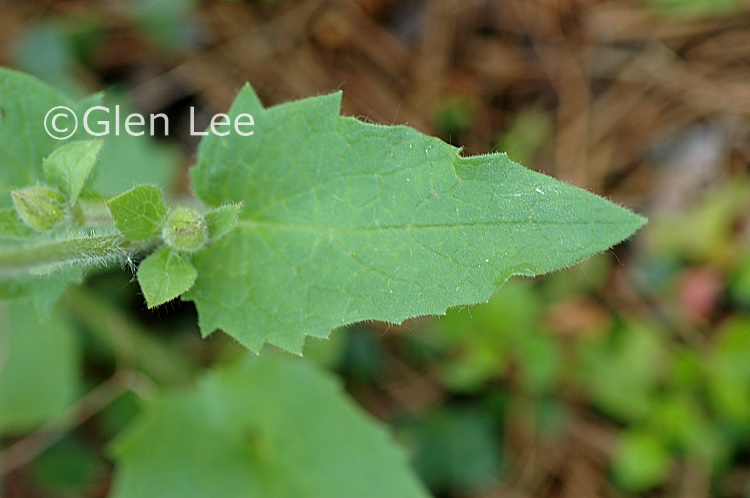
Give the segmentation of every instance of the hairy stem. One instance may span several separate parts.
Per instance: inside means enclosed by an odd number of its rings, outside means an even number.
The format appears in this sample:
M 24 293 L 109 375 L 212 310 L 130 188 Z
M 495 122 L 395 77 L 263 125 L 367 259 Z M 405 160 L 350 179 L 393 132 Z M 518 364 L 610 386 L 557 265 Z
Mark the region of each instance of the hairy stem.
M 97 264 L 106 263 L 123 256 L 126 252 L 137 248 L 127 246 L 122 236 L 113 234 L 105 235 L 84 235 L 69 239 L 41 242 L 4 249 L 0 249 L 0 273 L 4 273 L 22 270 L 31 270 L 38 267 L 70 263 Z

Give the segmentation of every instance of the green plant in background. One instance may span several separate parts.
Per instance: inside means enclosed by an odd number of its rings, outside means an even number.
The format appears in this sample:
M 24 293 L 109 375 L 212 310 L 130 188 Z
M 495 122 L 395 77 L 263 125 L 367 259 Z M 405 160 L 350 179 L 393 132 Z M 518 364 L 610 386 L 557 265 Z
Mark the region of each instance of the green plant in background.
M 645 3 L 656 12 L 671 19 L 699 19 L 732 15 L 741 12 L 743 5 L 742 0 L 649 0 Z
M 591 194 L 519 166 L 501 154 L 463 158 L 456 148 L 407 128 L 378 126 L 339 116 L 340 93 L 264 109 L 249 85 L 240 92 L 228 114 L 231 121 L 250 113 L 255 123 L 252 136 L 209 134 L 203 138 L 191 177 L 196 199 L 168 200 L 153 172 L 143 185 L 124 180 L 129 158 L 106 153 L 111 139 L 92 140 L 81 130 L 63 144 L 44 133 L 45 114 L 55 106 L 68 106 L 83 120 L 85 110 L 102 102 L 99 95 L 75 102 L 26 75 L 2 69 L 0 77 L 0 295 L 9 302 L 0 311 L 0 435 L 28 431 L 61 416 L 82 391 L 75 326 L 84 320 L 94 329 L 103 325 L 85 317 L 98 305 L 81 304 L 92 297 L 76 286 L 99 267 L 126 266 L 140 259 L 135 277 L 150 308 L 180 297 L 195 303 L 204 337 L 219 328 L 253 352 L 267 343 L 301 354 L 306 336 L 325 337 L 336 327 L 364 320 L 400 322 L 409 317 L 444 313 L 447 308 L 487 301 L 511 275 L 533 276 L 571 265 L 628 237 L 644 223 L 643 218 Z M 267 353 L 220 364 L 191 390 L 149 390 L 142 416 L 125 430 L 114 430 L 115 496 L 179 495 L 266 496 L 419 496 L 425 493 L 380 428 L 361 414 L 325 375 L 309 364 Z M 101 304 L 102 319 L 121 324 L 144 349 L 130 352 L 135 370 L 151 377 L 191 378 L 178 358 Z M 553 344 L 543 339 L 522 345 L 525 354 L 547 358 L 526 373 L 530 389 L 548 390 L 557 353 Z M 471 372 L 449 374 L 450 381 L 469 387 L 497 358 L 479 359 Z M 97 341 L 111 340 L 116 351 L 124 348 L 104 332 Z

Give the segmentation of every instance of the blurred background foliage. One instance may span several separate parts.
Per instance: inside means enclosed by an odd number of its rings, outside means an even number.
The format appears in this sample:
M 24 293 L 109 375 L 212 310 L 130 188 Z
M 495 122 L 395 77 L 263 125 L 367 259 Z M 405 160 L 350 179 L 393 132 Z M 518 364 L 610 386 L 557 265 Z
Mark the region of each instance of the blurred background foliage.
M 175 197 L 188 191 L 187 170 L 195 155 L 196 140 L 188 134 L 188 108 L 195 105 L 202 128 L 214 113 L 226 110 L 241 84 L 249 80 L 267 105 L 343 88 L 343 113 L 382 123 L 406 123 L 462 147 L 467 155 L 501 150 L 528 166 L 604 195 L 647 215 L 651 223 L 630 241 L 570 269 L 538 279 L 511 279 L 488 304 L 451 310 L 446 317 L 426 317 L 398 325 L 362 323 L 334 332 L 329 341 L 310 341 L 305 356 L 337 373 L 358 403 L 390 425 L 433 494 L 446 497 L 750 496 L 750 69 L 750 3 L 742 0 L 297 0 L 275 1 L 109 0 L 0 1 L 0 64 L 27 71 L 76 96 L 106 89 L 112 101 L 145 113 L 164 112 L 171 116 L 169 137 L 111 137 L 103 155 L 124 178 L 98 178 L 102 191 L 125 180 L 170 185 Z M 0 486 L 2 496 L 105 496 L 113 470 L 106 443 L 138 413 L 137 395 L 157 386 L 189 385 L 204 367 L 245 352 L 218 333 L 202 341 L 191 304 L 176 302 L 148 313 L 126 270 L 122 273 L 99 272 L 60 307 L 75 318 L 73 328 L 63 324 L 51 343 L 49 327 L 36 327 L 31 308 L 17 326 L 29 329 L 22 344 L 38 361 L 3 365 L 28 383 L 0 389 L 0 397 L 30 399 L 23 412 L 6 414 L 2 423 L 20 433 L 2 438 L 5 459 Z M 69 351 L 66 362 L 50 364 L 45 355 Z M 16 317 L 3 316 L 0 330 Z

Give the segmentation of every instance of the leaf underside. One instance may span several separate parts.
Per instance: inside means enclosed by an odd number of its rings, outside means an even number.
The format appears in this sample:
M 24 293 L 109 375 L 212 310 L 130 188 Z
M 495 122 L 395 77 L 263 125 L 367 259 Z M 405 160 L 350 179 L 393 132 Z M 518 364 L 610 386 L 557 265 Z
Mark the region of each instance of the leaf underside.
M 253 137 L 210 135 L 202 140 L 197 164 L 192 173 L 193 186 L 199 198 L 210 206 L 244 202 L 238 228 L 192 258 L 199 275 L 194 287 L 184 296 L 196 303 L 204 335 L 221 328 L 255 352 L 265 342 L 299 353 L 306 335 L 325 337 L 335 327 L 371 318 L 398 323 L 409 317 L 443 313 L 448 307 L 485 302 L 510 275 L 536 275 L 566 267 L 623 240 L 645 223 L 645 219 L 594 195 L 518 165 L 503 154 L 461 157 L 458 149 L 407 127 L 372 125 L 339 115 L 341 93 L 298 101 L 264 109 L 250 86 L 243 88 L 228 114 L 251 113 L 255 122 Z

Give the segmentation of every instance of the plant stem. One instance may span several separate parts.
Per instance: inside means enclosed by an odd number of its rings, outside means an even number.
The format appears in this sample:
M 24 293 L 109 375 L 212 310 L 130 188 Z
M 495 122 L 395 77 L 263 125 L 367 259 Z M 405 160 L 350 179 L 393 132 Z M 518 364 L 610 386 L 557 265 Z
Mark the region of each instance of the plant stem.
M 0 273 L 22 270 L 28 270 L 38 267 L 78 262 L 86 264 L 100 264 L 110 262 L 113 258 L 122 257 L 127 250 L 134 249 L 126 246 L 122 236 L 113 234 L 105 235 L 83 235 L 78 237 L 63 240 L 39 242 L 31 245 L 24 245 L 0 250 Z

